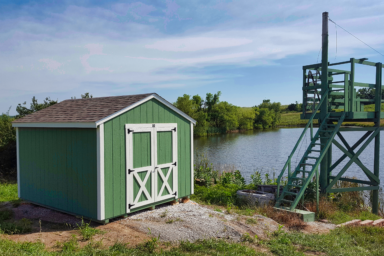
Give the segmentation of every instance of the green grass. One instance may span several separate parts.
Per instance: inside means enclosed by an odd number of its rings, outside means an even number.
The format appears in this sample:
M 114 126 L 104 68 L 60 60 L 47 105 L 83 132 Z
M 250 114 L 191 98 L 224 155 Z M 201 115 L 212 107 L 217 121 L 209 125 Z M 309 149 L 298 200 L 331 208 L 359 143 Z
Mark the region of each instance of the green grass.
M 339 210 L 332 214 L 327 218 L 333 223 L 336 224 L 346 223 L 344 222 L 350 221 L 355 219 L 359 219 L 363 221 L 366 220 L 375 220 L 380 219 L 380 217 L 370 212 L 366 211 L 361 211 L 356 213 L 354 212 L 349 212 L 347 213 L 340 210 Z
M 43 244 L 39 242 L 34 243 L 26 242 L 15 242 L 4 239 L 0 239 L 0 255 L 4 256 L 17 255 L 102 255 L 108 256 L 109 255 L 135 255 L 139 256 L 146 255 L 171 255 L 175 256 L 182 255 L 230 255 L 247 256 L 266 255 L 258 252 L 244 244 L 227 242 L 223 240 L 217 240 L 213 239 L 205 240 L 200 240 L 193 243 L 186 241 L 181 242 L 178 246 L 173 247 L 169 244 L 163 243 L 160 249 L 160 244 L 157 238 L 153 238 L 150 240 L 139 245 L 134 248 L 129 248 L 127 244 L 117 243 L 106 249 L 103 250 L 100 243 L 89 242 L 84 248 L 79 248 L 76 237 L 72 237 L 70 241 L 60 245 L 61 250 L 54 252 L 50 252 L 46 251 Z
M 308 120 L 304 120 L 300 119 L 300 116 L 301 112 L 291 112 L 289 113 L 282 113 L 280 122 L 278 125 L 279 127 L 284 126 L 304 126 L 306 125 Z M 317 124 L 317 120 L 314 120 L 314 123 Z
M 0 202 L 17 201 L 18 199 L 17 188 L 17 184 L 13 183 L 0 183 Z
M 327 255 L 384 255 L 384 229 L 379 227 L 347 227 L 333 230 L 328 234 L 306 234 L 297 232 L 287 233 L 281 233 L 278 236 L 265 243 L 275 255 L 304 255 L 304 253 L 311 253 L 311 255 L 317 255 L 321 253 Z

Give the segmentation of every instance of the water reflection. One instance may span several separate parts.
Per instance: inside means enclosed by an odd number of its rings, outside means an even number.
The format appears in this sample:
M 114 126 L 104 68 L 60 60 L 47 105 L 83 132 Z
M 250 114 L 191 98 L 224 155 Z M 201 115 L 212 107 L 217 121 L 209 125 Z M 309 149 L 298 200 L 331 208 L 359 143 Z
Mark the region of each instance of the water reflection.
M 218 165 L 230 165 L 235 166 L 241 171 L 245 178 L 249 181 L 250 175 L 256 170 L 261 170 L 263 173 L 276 171 L 276 177 L 280 172 L 300 135 L 304 128 L 282 128 L 264 131 L 250 131 L 242 133 L 225 134 L 199 138 L 194 139 L 195 154 L 204 152 L 213 164 Z M 374 144 L 372 141 L 358 159 L 370 170 L 373 171 L 373 160 Z M 310 142 L 310 135 L 308 131 L 302 142 L 298 148 L 297 153 L 292 159 L 292 170 L 297 164 Z M 363 180 L 369 180 L 360 168 L 354 162 L 343 176 L 356 177 Z M 365 133 L 363 132 L 341 132 L 351 147 Z M 383 156 L 384 146 L 384 134 L 381 130 L 380 165 L 380 178 L 384 179 L 384 160 Z M 344 154 L 333 144 L 333 157 L 332 161 L 333 163 Z M 348 156 L 334 172 L 336 173 L 350 160 Z M 360 148 L 358 147 L 355 152 Z

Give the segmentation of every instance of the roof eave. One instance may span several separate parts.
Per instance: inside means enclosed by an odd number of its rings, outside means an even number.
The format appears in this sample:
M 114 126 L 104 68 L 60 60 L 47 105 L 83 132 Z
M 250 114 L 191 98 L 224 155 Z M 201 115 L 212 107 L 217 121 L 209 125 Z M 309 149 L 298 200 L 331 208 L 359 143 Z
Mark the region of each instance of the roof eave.
M 51 123 L 35 122 L 29 122 L 31 123 L 25 122 L 26 123 L 18 122 L 13 122 L 11 127 L 20 128 L 97 128 L 97 126 L 95 122 L 91 122 L 67 123 L 55 123 L 49 122 Z

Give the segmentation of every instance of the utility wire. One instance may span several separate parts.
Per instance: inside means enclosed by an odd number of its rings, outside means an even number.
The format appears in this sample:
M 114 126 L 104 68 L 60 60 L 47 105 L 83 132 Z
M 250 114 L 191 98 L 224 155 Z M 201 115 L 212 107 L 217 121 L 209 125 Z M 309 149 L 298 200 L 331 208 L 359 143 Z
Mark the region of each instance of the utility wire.
M 320 53 L 322 49 L 322 47 L 321 47 L 318 54 L 316 63 L 319 63 L 318 60 Z
M 329 17 L 329 21 L 330 21 L 335 24 L 335 25 L 339 27 L 346 32 L 357 39 L 358 40 L 373 50 L 384 57 L 384 55 L 369 45 L 354 35 L 339 25 L 331 19 Z

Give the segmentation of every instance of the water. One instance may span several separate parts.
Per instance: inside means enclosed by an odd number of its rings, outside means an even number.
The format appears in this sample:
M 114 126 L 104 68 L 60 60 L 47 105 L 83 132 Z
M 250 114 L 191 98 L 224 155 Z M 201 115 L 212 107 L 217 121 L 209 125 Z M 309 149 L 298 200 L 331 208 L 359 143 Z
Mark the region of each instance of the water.
M 267 172 L 272 176 L 273 172 L 278 176 L 287 159 L 304 128 L 281 128 L 267 131 L 252 131 L 241 133 L 226 134 L 197 138 L 194 139 L 194 143 L 195 155 L 204 153 L 212 163 L 220 169 L 224 166 L 233 166 L 241 172 L 249 183 L 250 175 L 257 170 L 263 174 Z M 360 161 L 373 173 L 373 165 L 374 139 L 359 157 Z M 299 146 L 292 160 L 292 172 L 297 165 L 306 149 L 309 144 L 310 138 L 309 130 Z M 363 180 L 369 180 L 360 167 L 353 163 L 343 176 L 354 177 Z M 366 133 L 364 132 L 342 132 L 342 134 L 351 147 L 352 145 Z M 380 179 L 384 181 L 384 132 L 381 130 L 380 157 Z M 333 163 L 344 154 L 333 144 Z M 336 175 L 351 158 L 347 157 L 333 172 Z M 360 146 L 355 150 L 355 154 L 360 147 Z M 337 141 L 342 144 L 338 137 Z M 315 134 L 317 129 L 313 129 Z

